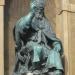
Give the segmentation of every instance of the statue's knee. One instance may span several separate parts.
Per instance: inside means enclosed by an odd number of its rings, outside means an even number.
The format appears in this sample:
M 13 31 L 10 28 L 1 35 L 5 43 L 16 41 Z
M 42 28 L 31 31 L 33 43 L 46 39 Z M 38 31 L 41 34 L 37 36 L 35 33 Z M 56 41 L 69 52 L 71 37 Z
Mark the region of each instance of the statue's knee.
M 56 70 L 55 73 L 55 75 L 63 75 L 63 72 L 60 70 Z

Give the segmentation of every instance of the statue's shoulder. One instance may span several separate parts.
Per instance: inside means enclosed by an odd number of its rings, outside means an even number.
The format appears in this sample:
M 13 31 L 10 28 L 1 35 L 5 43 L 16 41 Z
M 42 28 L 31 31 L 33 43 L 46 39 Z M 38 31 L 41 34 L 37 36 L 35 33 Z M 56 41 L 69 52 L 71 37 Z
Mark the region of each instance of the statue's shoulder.
M 16 26 L 21 26 L 26 23 L 26 16 L 21 17 L 16 23 Z
M 30 26 L 31 18 L 32 18 L 32 14 L 30 12 L 29 14 L 21 18 L 16 22 L 16 26 L 18 27 L 22 26 L 20 27 L 26 27 Z
M 16 25 L 20 25 L 21 26 L 29 24 L 30 20 L 31 20 L 32 14 L 30 13 L 28 14 L 27 15 L 20 18 L 16 23 Z
M 27 15 L 28 16 L 24 16 L 19 19 L 16 23 L 15 27 L 18 29 L 30 28 L 29 27 L 29 18 L 31 18 Z

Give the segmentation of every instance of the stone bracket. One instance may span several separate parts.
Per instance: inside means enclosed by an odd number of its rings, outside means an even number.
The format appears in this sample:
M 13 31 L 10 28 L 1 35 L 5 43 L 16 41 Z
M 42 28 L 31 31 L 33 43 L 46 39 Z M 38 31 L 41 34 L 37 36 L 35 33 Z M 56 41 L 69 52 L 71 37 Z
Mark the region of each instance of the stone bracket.
M 68 12 L 75 13 L 75 4 L 71 4 L 67 1 L 65 0 L 63 0 L 61 1 L 59 6 L 61 7 L 57 8 L 57 14 L 59 15 L 64 11 Z

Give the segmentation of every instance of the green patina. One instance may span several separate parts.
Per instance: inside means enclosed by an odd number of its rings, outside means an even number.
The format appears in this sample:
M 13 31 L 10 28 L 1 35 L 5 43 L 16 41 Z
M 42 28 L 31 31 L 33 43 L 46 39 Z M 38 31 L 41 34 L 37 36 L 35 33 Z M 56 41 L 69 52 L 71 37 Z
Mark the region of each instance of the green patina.
M 45 0 L 35 0 L 31 1 L 31 7 L 30 11 L 28 15 L 23 17 L 19 20 L 17 22 L 14 28 L 14 38 L 16 46 L 15 47 L 16 56 L 16 60 L 14 72 L 13 74 L 16 75 L 23 75 L 24 73 L 31 72 L 35 75 L 63 75 L 64 70 L 63 72 L 62 57 L 61 59 L 63 52 L 63 50 L 61 42 L 56 36 L 52 29 L 51 25 L 48 21 L 44 14 Z

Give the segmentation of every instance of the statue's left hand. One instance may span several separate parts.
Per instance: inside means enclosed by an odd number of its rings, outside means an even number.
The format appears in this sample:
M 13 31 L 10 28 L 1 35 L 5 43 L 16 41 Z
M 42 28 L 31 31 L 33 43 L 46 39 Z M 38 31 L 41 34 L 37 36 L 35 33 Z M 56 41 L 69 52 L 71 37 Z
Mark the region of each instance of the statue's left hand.
M 61 44 L 58 42 L 54 42 L 53 45 L 55 51 L 60 52 L 61 48 Z

